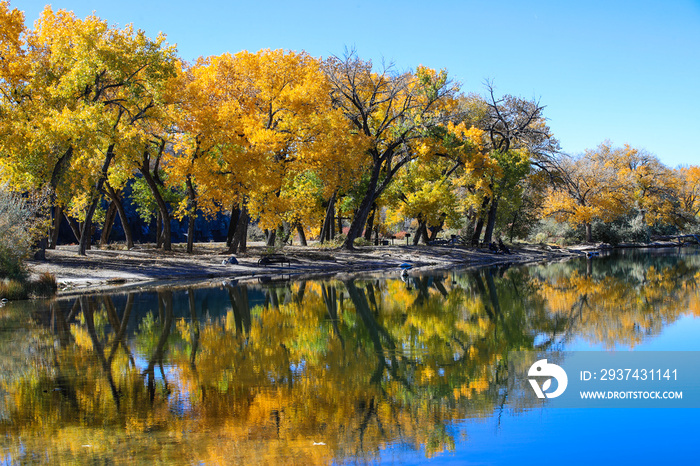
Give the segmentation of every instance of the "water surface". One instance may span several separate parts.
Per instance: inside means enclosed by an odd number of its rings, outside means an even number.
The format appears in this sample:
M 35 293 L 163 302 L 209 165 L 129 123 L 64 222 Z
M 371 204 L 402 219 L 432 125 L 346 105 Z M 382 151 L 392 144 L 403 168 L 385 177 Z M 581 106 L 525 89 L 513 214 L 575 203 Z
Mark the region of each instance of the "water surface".
M 695 461 L 696 411 L 668 409 L 549 409 L 531 405 L 508 391 L 508 351 L 606 350 L 700 350 L 700 257 L 695 249 L 664 251 L 630 251 L 600 258 L 526 267 L 506 267 L 412 275 L 301 282 L 270 282 L 244 286 L 226 281 L 215 287 L 161 288 L 151 291 L 12 304 L 0 309 L 0 461 L 7 463 L 211 464 L 391 463 L 479 464 L 542 463 L 560 455 L 568 464 Z

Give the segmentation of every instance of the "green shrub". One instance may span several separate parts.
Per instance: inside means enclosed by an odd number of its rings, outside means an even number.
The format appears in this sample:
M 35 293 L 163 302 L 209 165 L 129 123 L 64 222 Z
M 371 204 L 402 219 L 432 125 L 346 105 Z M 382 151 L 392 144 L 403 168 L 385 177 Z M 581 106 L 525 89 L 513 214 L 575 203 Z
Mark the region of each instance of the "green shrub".
M 24 255 L 20 249 L 8 248 L 0 238 L 0 278 L 23 279 L 26 275 L 22 259 L 24 258 Z
M 0 186 L 0 278 L 6 278 L 22 280 L 26 277 L 23 261 L 29 256 L 32 246 L 40 235 L 46 233 L 44 226 L 47 218 L 43 211 L 48 199 L 46 190 L 32 195 L 23 195 L 9 190 L 8 185 Z
M 322 244 L 319 243 L 318 247 L 325 249 L 332 249 L 339 248 L 344 242 L 346 238 L 346 234 L 337 234 L 332 240 L 328 241 L 326 241 Z
M 619 228 L 615 228 L 612 224 L 599 221 L 594 221 L 591 225 L 592 240 L 595 242 L 601 242 L 616 245 L 620 243 Z
M 582 242 L 584 237 L 584 232 L 582 227 L 573 227 L 565 222 L 558 222 L 552 218 L 547 218 L 539 221 L 531 230 L 527 241 L 537 243 L 556 243 L 562 246 L 570 244 L 574 244 Z
M 355 239 L 353 243 L 356 246 L 369 246 L 373 245 L 373 242 L 371 240 L 367 240 L 363 237 L 359 237 Z
M 548 236 L 547 234 L 543 232 L 540 232 L 535 235 L 535 242 L 539 244 L 544 244 L 547 240 Z

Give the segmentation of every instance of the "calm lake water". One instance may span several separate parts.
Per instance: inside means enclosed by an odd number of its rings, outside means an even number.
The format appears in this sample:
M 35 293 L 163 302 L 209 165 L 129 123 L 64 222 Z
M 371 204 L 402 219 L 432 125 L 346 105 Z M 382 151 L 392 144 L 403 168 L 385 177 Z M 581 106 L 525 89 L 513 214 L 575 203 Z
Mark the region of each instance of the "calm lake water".
M 696 248 L 670 251 L 633 251 L 548 265 L 413 274 L 403 280 L 396 272 L 381 278 L 249 284 L 222 282 L 218 287 L 162 288 L 150 291 L 54 300 L 50 302 L 11 303 L 0 310 L 0 463 L 7 464 L 326 464 L 330 463 L 465 464 L 541 464 L 552 461 L 566 464 L 699 462 L 697 409 L 557 409 L 528 405 L 508 391 L 508 352 L 525 350 L 700 351 L 700 257 Z

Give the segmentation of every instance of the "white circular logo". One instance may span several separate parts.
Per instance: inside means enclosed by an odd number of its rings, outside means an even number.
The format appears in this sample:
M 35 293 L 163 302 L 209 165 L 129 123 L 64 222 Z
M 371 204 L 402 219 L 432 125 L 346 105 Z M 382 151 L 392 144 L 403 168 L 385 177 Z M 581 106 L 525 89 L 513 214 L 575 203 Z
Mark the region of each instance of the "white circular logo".
M 528 377 L 550 377 L 544 381 L 541 388 L 536 379 L 528 379 L 538 398 L 554 398 L 560 396 L 566 389 L 568 382 L 568 378 L 566 372 L 559 366 L 555 364 L 547 363 L 547 359 L 542 359 L 535 362 L 530 368 L 528 372 Z M 550 393 L 546 391 L 551 387 L 552 378 L 556 379 L 557 385 L 556 390 Z

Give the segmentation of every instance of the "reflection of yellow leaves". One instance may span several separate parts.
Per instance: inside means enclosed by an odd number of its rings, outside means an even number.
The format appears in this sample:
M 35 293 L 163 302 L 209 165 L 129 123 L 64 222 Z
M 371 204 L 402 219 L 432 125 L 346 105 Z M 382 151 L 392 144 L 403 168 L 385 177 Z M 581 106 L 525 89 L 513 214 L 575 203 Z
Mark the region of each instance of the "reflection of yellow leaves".
M 427 382 L 431 380 L 436 374 L 435 370 L 431 367 L 427 366 L 423 366 L 419 371 L 419 375 L 421 382 Z
M 687 279 L 679 279 L 685 272 L 685 266 L 659 267 L 653 265 L 646 267 L 636 267 L 626 272 L 624 279 L 615 275 L 585 275 L 575 272 L 542 280 L 537 279 L 534 281 L 540 294 L 546 303 L 549 312 L 562 315 L 573 320 L 577 333 L 596 342 L 603 342 L 610 345 L 623 343 L 633 346 L 642 341 L 646 336 L 660 331 L 663 322 L 675 320 L 686 306 L 692 302 L 694 293 L 682 284 L 688 283 Z
M 469 390 L 473 390 L 477 393 L 481 393 L 487 390 L 488 390 L 489 386 L 490 386 L 489 381 L 485 378 L 480 378 L 469 382 Z
M 469 399 L 471 399 L 476 395 L 480 394 L 488 390 L 490 386 L 489 380 L 484 376 L 471 380 L 468 382 L 453 390 L 453 395 L 456 400 L 462 397 Z
M 73 336 L 77 345 L 82 348 L 88 350 L 93 350 L 93 345 L 92 340 L 88 333 L 87 328 L 80 326 L 74 323 L 71 327 L 71 333 Z

